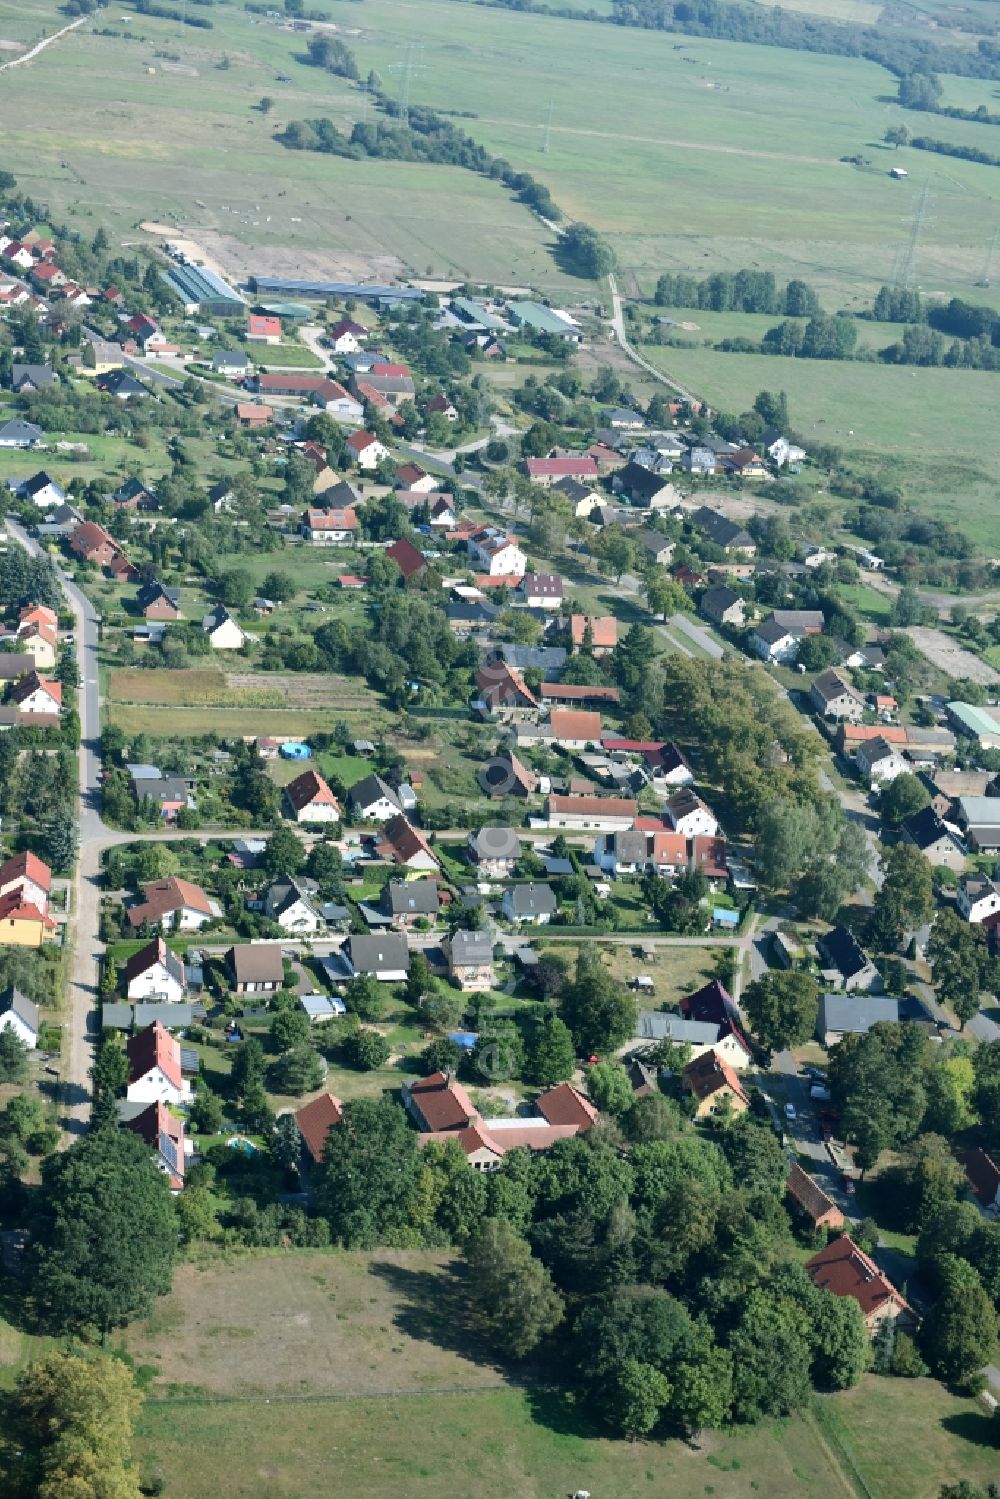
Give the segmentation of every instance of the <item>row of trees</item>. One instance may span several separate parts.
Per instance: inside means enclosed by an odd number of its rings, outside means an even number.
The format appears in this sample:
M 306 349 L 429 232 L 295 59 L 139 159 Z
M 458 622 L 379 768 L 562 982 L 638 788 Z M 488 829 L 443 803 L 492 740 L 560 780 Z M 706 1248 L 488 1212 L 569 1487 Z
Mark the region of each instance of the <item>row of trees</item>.
M 806 281 L 792 279 L 783 287 L 779 286 L 773 273 L 749 269 L 742 269 L 735 272 L 718 272 L 701 279 L 687 273 L 662 273 L 657 280 L 654 299 L 657 306 L 693 308 L 722 312 L 735 311 L 750 313 L 782 314 L 788 317 L 811 317 L 819 315 L 822 310 L 815 290 Z

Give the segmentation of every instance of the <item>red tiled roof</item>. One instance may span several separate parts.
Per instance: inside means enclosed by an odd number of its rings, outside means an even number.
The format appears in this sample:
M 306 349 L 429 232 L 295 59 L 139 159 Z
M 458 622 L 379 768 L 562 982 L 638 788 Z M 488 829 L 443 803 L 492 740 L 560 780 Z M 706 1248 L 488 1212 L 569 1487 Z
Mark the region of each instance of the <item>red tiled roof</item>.
M 960 1153 L 959 1158 L 964 1168 L 971 1187 L 976 1197 L 985 1207 L 998 1200 L 1000 1192 L 1000 1167 L 986 1151 L 979 1146 L 971 1150 Z
M 257 420 L 262 422 L 273 420 L 273 408 L 263 404 L 252 402 L 241 402 L 236 404 L 236 413 L 238 420 L 243 421 Z
M 653 832 L 651 855 L 655 863 L 669 864 L 678 866 L 687 862 L 688 853 L 686 836 L 670 830 L 663 830 Z
M 635 799 L 625 798 L 590 796 L 566 796 L 553 794 L 548 797 L 549 812 L 564 813 L 578 813 L 584 815 L 608 815 L 616 817 L 635 819 L 638 808 Z
M 408 378 L 410 374 L 409 367 L 405 364 L 377 361 L 372 365 L 370 373 L 378 377 L 399 378 Z
M 55 703 L 61 705 L 62 699 L 62 684 L 58 681 L 42 678 L 35 672 L 31 672 L 15 685 L 11 694 L 12 700 L 20 704 L 40 688 Z
M 417 1108 L 426 1127 L 436 1132 L 456 1130 L 479 1121 L 479 1116 L 463 1086 L 448 1074 L 437 1072 L 425 1078 L 414 1082 L 409 1089 L 410 1099 Z
M 598 1112 L 594 1105 L 569 1083 L 565 1082 L 551 1088 L 536 1099 L 536 1110 L 552 1125 L 575 1125 L 581 1133 L 588 1130 L 598 1118 Z
M 38 923 L 48 930 L 54 929 L 56 923 L 34 904 L 24 900 L 19 886 L 0 897 L 0 921 L 25 921 Z
M 248 318 L 248 334 L 269 337 L 280 337 L 281 331 L 281 322 L 279 317 L 251 314 Z
M 378 440 L 374 434 L 365 430 L 360 430 L 351 434 L 347 441 L 346 445 L 354 454 L 359 454 Z
M 694 869 L 699 870 L 708 878 L 725 878 L 729 875 L 726 861 L 726 840 L 722 837 L 707 835 L 695 835 L 692 839 L 692 862 Z
M 596 459 L 588 453 L 572 457 L 566 456 L 558 458 L 527 458 L 526 465 L 529 477 L 573 477 L 596 478 L 598 474 Z
M 599 742 L 601 733 L 601 718 L 599 712 L 554 708 L 550 715 L 550 726 L 554 740 L 583 740 L 591 742 Z
M 322 1161 L 329 1129 L 342 1121 L 342 1101 L 331 1094 L 325 1092 L 297 1111 L 294 1116 L 302 1139 L 313 1160 L 318 1163 Z
M 326 510 L 311 508 L 306 513 L 306 523 L 311 530 L 324 531 L 353 531 L 358 529 L 359 523 L 355 512 L 352 508 Z
M 396 563 L 405 579 L 409 579 L 427 567 L 425 559 L 413 544 L 407 538 L 402 538 L 387 549 L 385 555 L 393 559 Z
M 618 622 L 614 616 L 587 616 L 580 614 L 573 614 L 570 619 L 572 643 L 576 646 L 582 646 L 588 625 L 593 633 L 593 646 L 604 648 L 617 646 L 618 636 Z
M 183 1121 L 174 1116 L 161 1100 L 155 1100 L 139 1114 L 125 1121 L 126 1128 L 140 1136 L 144 1142 L 157 1152 L 170 1169 L 169 1173 L 172 1186 L 179 1189 L 183 1184 L 185 1163 L 184 1144 L 185 1131 Z
M 339 804 L 329 785 L 321 774 L 314 770 L 307 770 L 290 782 L 284 790 L 293 809 L 297 812 L 314 805 L 331 805 L 339 809 Z
M 0 889 L 15 880 L 26 879 L 48 892 L 51 885 L 51 871 L 48 865 L 32 852 L 26 851 L 14 855 L 0 866 Z
M 179 1090 L 183 1085 L 180 1050 L 180 1044 L 159 1021 L 155 1021 L 152 1025 L 131 1037 L 126 1044 L 126 1052 L 129 1062 L 129 1084 L 136 1082 L 158 1066 L 169 1081 Z
M 796 1162 L 792 1163 L 786 1185 L 786 1190 L 809 1218 L 815 1228 L 822 1222 L 836 1228 L 841 1227 L 845 1221 L 843 1213 L 812 1177 Z
M 691 1091 L 700 1099 L 705 1099 L 727 1087 L 745 1104 L 749 1103 L 749 1098 L 738 1076 L 728 1063 L 713 1050 L 709 1050 L 691 1062 L 684 1068 L 683 1077 Z
M 805 1267 L 814 1284 L 839 1296 L 850 1296 L 858 1302 L 866 1319 L 881 1308 L 886 1302 L 893 1301 L 906 1310 L 910 1310 L 907 1302 L 880 1270 L 875 1262 L 846 1234 L 834 1240 L 805 1263 Z
M 209 898 L 201 888 L 182 878 L 173 876 L 143 885 L 144 901 L 128 910 L 129 924 L 137 927 L 145 920 L 155 923 L 167 914 L 182 909 L 192 909 L 210 917 L 213 913 Z
M 412 826 L 404 815 L 398 814 L 385 823 L 376 846 L 377 852 L 383 855 L 389 854 L 401 863 L 406 863 L 420 852 L 426 853 L 437 863 L 437 858 L 422 834 Z
M 660 742 L 617 738 L 605 736 L 602 740 L 602 747 L 609 751 L 631 752 L 644 754 L 658 752 L 664 745 Z

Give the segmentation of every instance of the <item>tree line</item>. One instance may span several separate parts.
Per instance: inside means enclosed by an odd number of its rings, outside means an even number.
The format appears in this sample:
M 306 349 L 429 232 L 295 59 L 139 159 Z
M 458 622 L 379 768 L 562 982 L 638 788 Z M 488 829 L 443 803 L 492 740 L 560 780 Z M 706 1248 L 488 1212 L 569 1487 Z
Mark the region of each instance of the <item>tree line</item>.
M 718 272 L 701 279 L 685 273 L 662 273 L 658 279 L 654 299 L 657 306 L 698 308 L 703 310 L 777 314 L 793 317 L 812 317 L 822 312 L 815 290 L 805 281 L 793 279 L 783 288 L 779 287 L 773 273 L 744 268 L 734 272 Z

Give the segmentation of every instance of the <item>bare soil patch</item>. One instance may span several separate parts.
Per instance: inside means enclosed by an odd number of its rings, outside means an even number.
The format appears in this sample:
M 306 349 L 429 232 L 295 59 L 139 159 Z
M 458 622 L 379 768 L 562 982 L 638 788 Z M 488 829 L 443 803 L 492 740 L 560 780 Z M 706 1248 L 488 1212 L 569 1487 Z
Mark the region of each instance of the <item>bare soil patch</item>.
M 268 692 L 279 693 L 288 707 L 344 709 L 374 706 L 375 696 L 355 680 L 338 677 L 329 673 L 298 673 L 279 676 L 272 673 L 227 673 L 226 681 L 230 690 L 238 694 Z
M 25 50 L 25 44 L 17 41 L 6 39 L 0 39 L 0 51 L 5 52 L 20 52 Z
M 937 629 L 925 626 L 910 627 L 907 632 L 917 649 L 935 666 L 953 678 L 967 678 L 986 687 L 1000 682 L 1000 674 L 993 667 Z
M 464 1292 L 447 1253 L 381 1250 L 371 1255 L 328 1252 L 258 1254 L 202 1265 L 184 1264 L 176 1272 L 173 1291 L 147 1322 L 134 1325 L 127 1335 L 127 1348 L 138 1364 L 155 1365 L 166 1384 L 197 1386 L 217 1395 L 351 1395 L 498 1387 L 503 1381 L 470 1330 Z
M 252 274 L 295 279 L 313 279 L 390 282 L 405 275 L 407 269 L 402 260 L 389 254 L 350 255 L 339 252 L 280 245 L 248 245 L 235 237 L 191 224 L 180 231 L 190 237 L 182 244 L 194 246 L 187 252 L 224 276 L 242 281 Z

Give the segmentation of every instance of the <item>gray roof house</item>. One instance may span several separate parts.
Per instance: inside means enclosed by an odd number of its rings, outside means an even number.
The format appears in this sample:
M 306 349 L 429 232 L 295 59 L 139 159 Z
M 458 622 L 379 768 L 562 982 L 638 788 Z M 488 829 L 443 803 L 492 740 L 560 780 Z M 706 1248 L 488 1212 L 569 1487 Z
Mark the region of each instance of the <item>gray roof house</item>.
M 904 839 L 921 850 L 932 865 L 940 865 L 958 872 L 963 871 L 966 861 L 966 854 L 958 839 L 931 806 L 926 806 L 903 822 L 902 831 Z
M 506 891 L 502 903 L 503 914 L 510 921 L 520 923 L 547 924 L 558 909 L 554 892 L 548 884 L 530 882 L 516 885 Z
M 820 674 L 812 683 L 809 693 L 810 703 L 822 716 L 855 721 L 860 721 L 864 708 L 864 699 L 837 671 L 831 669 Z
M 353 813 L 358 817 L 365 820 L 387 821 L 400 813 L 402 809 L 398 796 L 392 787 L 378 775 L 374 773 L 357 782 L 349 789 L 348 800 Z
M 40 1028 L 40 1018 L 39 1007 L 24 996 L 15 986 L 10 985 L 0 995 L 0 1030 L 9 1029 L 21 1039 L 30 1050 L 37 1046 Z
M 959 822 L 965 832 L 968 843 L 974 850 L 994 850 L 1000 847 L 1000 797 L 978 796 L 964 796 L 959 798 Z
M 634 461 L 631 461 L 614 476 L 612 487 L 615 493 L 626 499 L 634 506 L 641 509 L 660 508 L 676 502 L 679 497 L 675 488 L 668 478 Z
M 36 391 L 51 386 L 59 379 L 48 365 L 40 364 L 12 363 L 11 370 L 10 389 L 16 393 Z
M 409 881 L 401 879 L 389 880 L 383 894 L 383 908 L 390 918 L 393 925 L 407 925 L 419 919 L 436 917 L 440 906 L 440 897 L 437 882 L 433 879 L 421 879 Z
M 380 933 L 368 936 L 353 934 L 348 938 L 341 952 L 341 957 L 352 976 L 363 974 L 371 975 L 381 981 L 390 982 L 405 980 L 409 964 L 409 952 L 406 936 L 390 933 Z
M 521 849 L 519 837 L 513 828 L 505 826 L 482 827 L 470 834 L 468 840 L 468 850 L 470 859 L 481 871 L 502 875 L 509 873 L 520 856 Z
M 818 939 L 817 944 L 824 976 L 835 988 L 847 991 L 856 990 L 869 991 L 881 986 L 881 980 L 874 964 L 847 928 L 839 924 L 828 933 Z
M 675 543 L 661 532 L 649 527 L 640 527 L 632 533 L 631 539 L 640 546 L 650 559 L 659 564 L 664 565 L 669 564 L 675 549 Z
M 877 1023 L 896 1023 L 912 1021 L 936 1033 L 934 1022 L 919 1000 L 911 996 L 904 998 L 863 994 L 828 993 L 820 996 L 816 1032 L 817 1037 L 826 1047 L 832 1047 L 846 1035 L 864 1035 Z
M 746 602 L 733 590 L 725 585 L 716 585 L 706 590 L 700 599 L 699 610 L 704 617 L 719 625 L 743 626 L 745 622 Z
M 13 419 L 0 426 L 0 448 L 11 448 L 26 449 L 41 445 L 44 441 L 44 432 L 38 425 L 21 419 Z
M 736 551 L 751 556 L 755 554 L 757 549 L 753 538 L 747 530 L 718 512 L 706 506 L 701 506 L 689 516 L 690 523 L 709 540 L 727 552 Z

